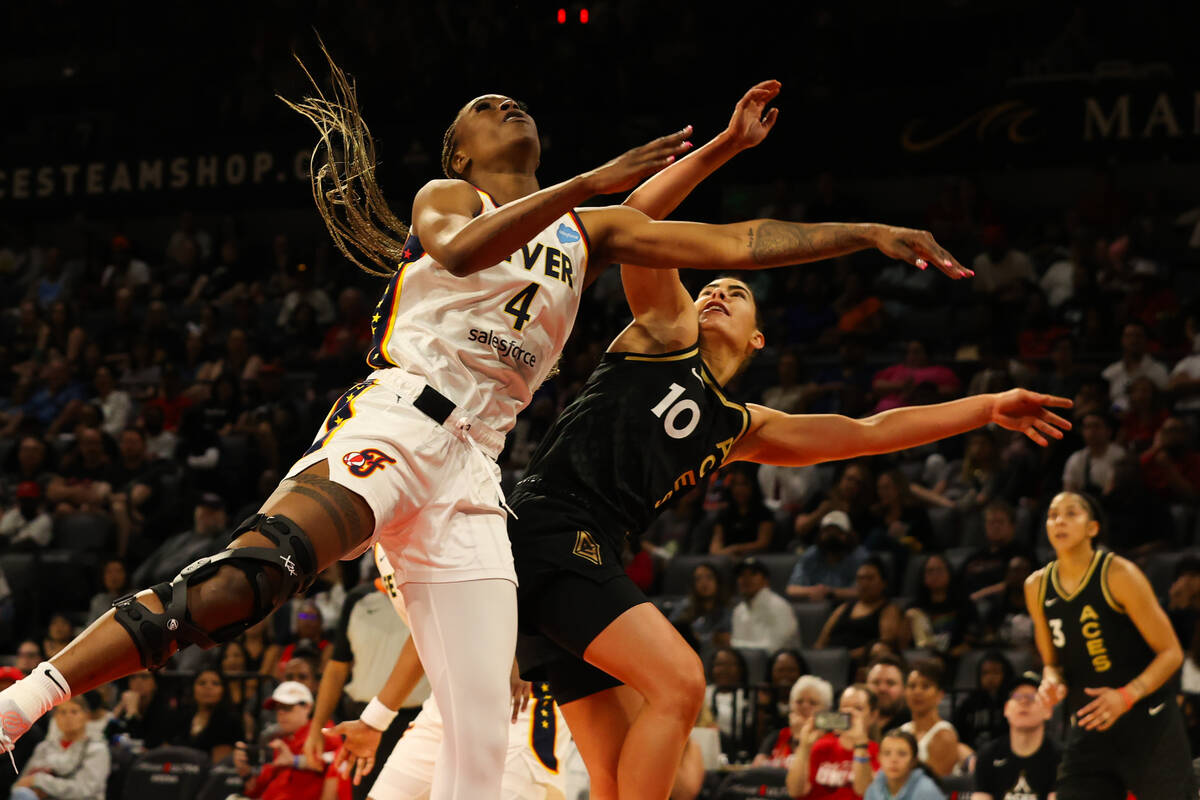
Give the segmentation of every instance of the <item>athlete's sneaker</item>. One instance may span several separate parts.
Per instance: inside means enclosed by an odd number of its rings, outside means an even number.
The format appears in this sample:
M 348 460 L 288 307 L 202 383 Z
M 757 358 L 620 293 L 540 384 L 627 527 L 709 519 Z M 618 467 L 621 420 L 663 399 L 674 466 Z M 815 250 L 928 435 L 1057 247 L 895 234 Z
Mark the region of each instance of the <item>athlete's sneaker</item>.
M 17 770 L 13 750 L 17 739 L 28 731 L 32 724 L 12 700 L 4 698 L 3 693 L 0 693 L 0 752 L 9 754 L 14 770 Z

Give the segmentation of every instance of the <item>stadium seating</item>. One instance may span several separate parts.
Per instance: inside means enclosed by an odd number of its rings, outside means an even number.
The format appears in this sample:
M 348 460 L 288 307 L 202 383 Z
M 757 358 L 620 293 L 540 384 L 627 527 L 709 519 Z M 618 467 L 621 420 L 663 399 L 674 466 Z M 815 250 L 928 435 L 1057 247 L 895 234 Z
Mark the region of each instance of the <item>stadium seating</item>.
M 789 798 L 786 786 L 786 769 L 778 767 L 758 767 L 730 773 L 721 783 L 715 794 L 715 800 L 742 800 L 753 797 L 760 798 Z
M 850 666 L 850 659 L 849 652 L 843 648 L 829 648 L 821 650 L 805 649 L 802 652 L 810 668 L 810 673 L 828 681 L 837 689 L 846 685 L 848 681 Z
M 185 747 L 164 746 L 146 752 L 133 763 L 129 770 L 122 794 L 123 800 L 195 800 L 208 775 L 209 769 L 209 755 L 203 752 Z
M 813 647 L 832 609 L 831 604 L 824 602 L 801 602 L 793 602 L 792 606 L 798 621 L 800 639 L 802 647 Z
M 104 552 L 111 549 L 113 529 L 113 525 L 109 517 L 92 513 L 74 513 L 56 517 L 54 523 L 54 546 L 60 549 L 95 553 Z

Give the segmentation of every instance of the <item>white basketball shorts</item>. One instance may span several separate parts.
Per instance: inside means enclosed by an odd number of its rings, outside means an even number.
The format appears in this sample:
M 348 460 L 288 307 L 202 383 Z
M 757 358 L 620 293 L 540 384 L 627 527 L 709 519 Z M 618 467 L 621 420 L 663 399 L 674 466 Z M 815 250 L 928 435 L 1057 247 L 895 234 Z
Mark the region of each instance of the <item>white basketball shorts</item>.
M 456 411 L 441 425 L 411 404 L 425 385 L 422 378 L 396 368 L 377 370 L 365 381 L 350 388 L 338 401 L 319 430 L 311 448 L 289 469 L 288 478 L 325 459 L 331 479 L 363 498 L 374 513 L 374 537 L 343 558 L 355 557 L 378 540 L 394 568 L 397 582 L 438 583 L 494 578 L 516 581 L 499 483 L 500 471 L 495 461 L 503 445 L 503 435 Z

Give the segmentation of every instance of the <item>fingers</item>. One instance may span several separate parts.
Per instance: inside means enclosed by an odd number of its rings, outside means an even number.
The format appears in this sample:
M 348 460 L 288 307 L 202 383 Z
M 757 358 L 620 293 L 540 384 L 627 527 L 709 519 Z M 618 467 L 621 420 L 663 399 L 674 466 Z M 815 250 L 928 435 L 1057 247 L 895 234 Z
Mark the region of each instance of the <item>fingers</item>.
M 762 126 L 769 132 L 774 126 L 779 114 L 779 108 L 771 108 L 762 120 Z
M 915 238 L 913 245 L 917 252 L 949 277 L 955 279 L 974 276 L 974 272 L 965 267 L 935 241 L 932 235 L 925 231 L 921 231 Z
M 1033 442 L 1042 447 L 1047 447 L 1049 442 L 1032 427 L 1027 427 L 1023 429 L 1023 431 L 1027 437 L 1031 439 Z
M 1068 408 L 1074 407 L 1074 401 L 1068 398 L 1051 395 L 1039 395 L 1038 400 L 1039 404 L 1045 406 Z
M 371 772 L 374 762 L 374 757 L 359 757 L 356 761 L 353 779 L 353 784 L 357 786 L 361 783 L 362 779 Z
M 1057 439 L 1062 439 L 1064 435 L 1063 431 L 1043 419 L 1035 419 L 1032 424 L 1042 433 Z
M 1085 687 L 1083 690 L 1085 694 L 1094 697 L 1098 697 L 1102 695 L 1105 690 L 1104 688 Z M 1081 709 L 1081 712 L 1097 704 L 1093 702 Z
M 1069 430 L 1073 427 L 1069 421 L 1052 412 L 1043 409 L 1040 413 L 1040 419 L 1053 424 L 1064 430 Z

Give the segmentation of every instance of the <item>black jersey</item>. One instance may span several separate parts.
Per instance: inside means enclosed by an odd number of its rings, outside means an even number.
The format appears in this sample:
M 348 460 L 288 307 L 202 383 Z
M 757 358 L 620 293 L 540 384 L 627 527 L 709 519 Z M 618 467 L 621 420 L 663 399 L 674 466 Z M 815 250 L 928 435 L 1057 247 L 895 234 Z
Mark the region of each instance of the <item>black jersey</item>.
M 1108 572 L 1115 554 L 1097 549 L 1079 586 L 1070 595 L 1063 590 L 1059 581 L 1057 560 L 1052 562 L 1043 570 L 1039 591 L 1040 604 L 1043 609 L 1068 691 L 1066 710 L 1072 714 L 1092 699 L 1083 692 L 1085 688 L 1107 687 L 1117 688 L 1125 685 L 1141 674 L 1154 658 L 1154 653 L 1132 621 L 1112 595 L 1108 586 Z M 1156 703 L 1162 688 L 1148 697 Z
M 729 400 L 702 360 L 698 344 L 680 351 L 658 355 L 607 352 L 577 397 L 556 420 L 531 459 L 526 475 L 508 499 L 519 517 L 523 497 L 562 494 L 582 504 L 609 538 L 621 538 L 627 533 L 641 534 L 659 511 L 675 494 L 693 487 L 724 463 L 733 445 L 749 426 L 749 413 L 744 405 Z
M 977 791 L 989 794 L 995 800 L 1046 800 L 1053 791 L 1061 754 L 1059 747 L 1047 734 L 1038 750 L 1030 756 L 1023 757 L 1014 755 L 1008 735 L 992 742 L 979 751 L 975 771 L 975 786 Z

